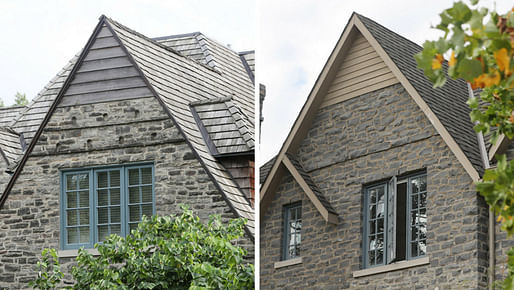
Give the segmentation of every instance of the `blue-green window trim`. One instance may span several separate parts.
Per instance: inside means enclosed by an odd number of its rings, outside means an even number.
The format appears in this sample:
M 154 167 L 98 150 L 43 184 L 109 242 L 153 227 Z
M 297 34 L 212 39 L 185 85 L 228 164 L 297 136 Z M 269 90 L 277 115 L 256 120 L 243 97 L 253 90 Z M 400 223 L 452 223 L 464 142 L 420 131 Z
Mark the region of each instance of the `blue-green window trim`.
M 422 172 L 400 177 L 393 177 L 391 180 L 373 184 L 364 188 L 363 210 L 363 262 L 362 264 L 364 269 L 387 264 L 401 260 L 410 260 L 426 256 L 426 227 L 427 223 L 426 206 L 427 195 L 426 172 Z M 377 199 L 374 203 L 371 197 L 373 192 L 377 193 L 377 189 L 383 189 L 384 193 L 383 204 L 382 203 L 383 212 L 381 216 L 378 214 L 380 201 Z M 399 227 L 395 228 L 398 220 L 396 216 L 396 210 L 403 206 L 405 213 L 405 218 L 404 227 Z M 398 204 L 398 190 L 401 184 L 406 184 L 405 189 L 404 205 Z M 414 183 L 421 181 L 422 186 L 415 187 Z M 378 258 L 376 254 L 381 251 L 383 256 Z M 381 227 L 379 219 L 383 219 Z M 402 232 L 401 236 L 398 236 L 398 231 Z M 405 242 L 397 244 L 397 240 Z M 374 260 L 374 263 L 370 263 L 370 259 Z M 373 212 L 372 205 L 376 206 Z M 377 237 L 381 236 L 381 242 Z M 372 225 L 376 228 L 371 230 Z M 402 255 L 397 255 L 399 251 Z M 390 238 L 394 235 L 394 239 Z
M 119 225 L 119 234 L 124 237 L 130 232 L 130 228 L 137 226 L 136 216 L 130 217 L 130 213 L 129 206 L 132 209 L 145 207 L 145 212 L 150 213 L 151 206 L 151 214 L 155 215 L 155 172 L 153 163 L 146 163 L 144 164 L 137 164 L 80 169 L 66 170 L 61 171 L 60 178 L 61 189 L 60 196 L 60 245 L 61 249 L 93 248 L 95 243 L 99 242 L 99 232 L 98 227 L 103 225 L 111 232 L 111 228 L 116 232 L 116 226 Z M 80 234 L 78 243 L 68 243 L 68 230 L 75 228 L 83 228 L 83 224 L 79 220 L 79 225 L 70 225 L 68 222 L 68 211 L 77 209 L 76 207 L 68 208 L 68 193 L 81 191 L 82 192 L 87 190 L 88 202 L 89 207 L 88 214 L 88 223 L 84 224 L 89 228 L 89 238 L 86 243 L 80 236 L 85 230 L 84 228 Z M 81 188 L 70 190 L 67 182 L 71 176 L 87 175 L 88 181 L 88 189 Z M 103 190 L 119 192 L 119 201 L 115 201 L 111 203 L 113 199 L 110 194 L 107 198 L 108 202 L 100 201 L 97 192 Z M 111 186 L 110 176 L 109 172 L 119 172 L 119 185 Z M 108 214 L 108 219 L 106 223 L 99 220 L 98 210 L 107 208 Z M 129 170 L 132 173 L 139 171 L 138 184 L 129 184 Z M 98 176 L 102 173 L 107 173 L 108 186 L 99 186 L 99 181 Z M 134 191 L 139 191 L 139 200 L 129 200 L 129 187 Z M 151 184 L 148 176 L 142 183 L 142 169 L 147 173 L 151 169 Z M 137 187 L 145 187 L 146 192 L 151 189 L 151 201 L 148 193 L 143 199 L 141 191 L 144 190 Z M 113 213 L 112 208 L 116 209 L 119 208 L 119 221 L 113 218 Z M 80 213 L 84 217 L 84 208 L 76 217 L 80 220 Z M 84 200 L 86 194 L 81 194 L 80 196 Z M 139 220 L 141 219 L 142 211 L 139 211 Z
M 295 258 L 300 256 L 301 242 L 301 235 L 302 213 L 302 205 L 301 201 L 286 205 L 283 208 L 283 226 L 282 249 L 282 260 L 286 260 Z M 293 247 L 293 249 L 289 248 Z

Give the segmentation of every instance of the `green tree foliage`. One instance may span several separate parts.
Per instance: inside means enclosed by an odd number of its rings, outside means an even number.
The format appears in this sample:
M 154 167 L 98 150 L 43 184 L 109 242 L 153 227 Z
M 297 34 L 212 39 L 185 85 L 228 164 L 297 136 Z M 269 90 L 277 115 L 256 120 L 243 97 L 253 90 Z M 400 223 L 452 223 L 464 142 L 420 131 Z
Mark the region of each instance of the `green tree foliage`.
M 213 216 L 206 225 L 189 210 L 184 207 L 182 215 L 148 218 L 144 217 L 137 230 L 133 230 L 130 235 L 124 238 L 112 234 L 104 243 L 95 245 L 101 255 L 93 256 L 81 248 L 77 260 L 77 266 L 72 267 L 72 275 L 75 281 L 68 289 L 254 289 L 254 266 L 243 259 L 247 252 L 242 248 L 234 245 L 234 241 L 243 236 L 245 220 L 235 219 L 226 224 L 221 223 L 219 216 Z M 29 286 L 41 289 L 51 289 L 62 280 L 62 274 L 57 260 L 53 254 L 56 250 L 44 250 L 42 260 L 38 264 L 40 275 Z
M 484 8 L 477 7 L 478 0 L 471 0 L 470 6 L 462 2 L 457 2 L 450 8 L 443 11 L 440 15 L 441 21 L 435 28 L 444 31 L 444 36 L 435 41 L 426 41 L 423 46 L 423 51 L 415 56 L 419 68 L 423 69 L 426 76 L 434 83 L 434 87 L 444 86 L 447 75 L 452 78 L 461 78 L 467 81 L 473 89 L 481 89 L 480 96 L 472 98 L 467 102 L 471 109 L 470 118 L 475 124 L 475 131 L 484 133 L 491 133 L 491 143 L 495 143 L 500 135 L 504 135 L 511 140 L 514 136 L 514 8 L 502 15 Z M 498 216 L 498 220 L 510 238 L 514 232 L 514 161 L 507 162 L 505 155 L 496 156 L 497 162 L 496 168 L 486 170 L 482 181 L 477 183 L 477 189 Z M 503 289 L 514 289 L 514 247 L 508 253 L 508 274 L 502 285 Z M 446 67 L 445 54 L 448 59 Z
M 15 106 L 24 106 L 28 104 L 29 102 L 27 98 L 26 99 L 26 94 L 24 93 L 17 92 L 15 96 Z

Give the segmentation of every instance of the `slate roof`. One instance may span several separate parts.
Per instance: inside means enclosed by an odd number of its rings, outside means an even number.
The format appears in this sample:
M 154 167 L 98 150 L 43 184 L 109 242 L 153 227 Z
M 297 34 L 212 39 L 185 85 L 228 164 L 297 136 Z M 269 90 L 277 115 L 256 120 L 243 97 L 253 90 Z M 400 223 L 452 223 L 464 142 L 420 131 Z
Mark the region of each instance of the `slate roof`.
M 231 96 L 222 98 L 210 99 L 191 103 L 191 105 L 196 122 L 199 127 L 212 155 L 218 157 L 229 155 L 253 152 L 254 148 L 254 143 L 253 124 L 238 107 L 233 101 Z
M 191 111 L 191 104 L 198 101 L 230 97 L 227 107 L 230 112 L 234 112 L 233 118 L 241 137 L 249 148 L 253 149 L 254 113 L 254 103 L 253 98 L 254 86 L 238 53 L 198 33 L 160 38 L 153 40 L 134 31 L 110 19 L 104 17 L 100 19 L 110 25 L 116 34 L 148 81 L 151 87 L 162 101 L 199 157 L 206 170 L 225 197 L 230 207 L 241 217 L 248 219 L 247 229 L 253 238 L 255 228 L 254 213 L 249 201 L 222 165 L 209 151 Z M 27 144 L 31 142 L 77 61 L 81 53 L 79 53 L 56 75 L 11 124 L 16 131 L 24 134 Z M 197 43 L 202 51 L 201 56 L 197 50 Z M 192 43 L 186 44 L 193 39 Z
M 5 127 L 9 125 L 18 117 L 19 113 L 25 109 L 27 107 L 23 106 L 14 106 L 12 107 L 8 107 L 0 108 L 0 127 Z
M 413 56 L 422 50 L 422 47 L 390 30 L 370 19 L 361 15 L 357 14 L 358 17 L 404 75 L 431 109 L 459 146 L 481 176 L 483 172 L 483 165 L 481 160 L 477 136 L 473 129 L 473 125 L 470 120 L 469 115 L 471 111 L 466 102 L 469 97 L 467 84 L 463 79 L 456 80 L 448 79 L 445 85 L 441 88 L 434 89 L 432 84 L 424 75 L 422 70 L 417 68 L 417 64 Z
M 6 127 L 0 127 L 0 148 L 1 154 L 7 161 L 8 165 L 12 165 L 22 154 L 22 151 L 19 133 L 16 132 Z
M 239 216 L 248 219 L 247 227 L 253 237 L 255 226 L 253 209 L 243 193 L 221 164 L 210 152 L 191 111 L 190 105 L 195 102 L 203 100 L 233 96 L 233 101 L 247 117 L 249 121 L 254 119 L 254 104 L 253 97 L 254 87 L 245 70 L 237 53 L 213 41 L 206 39 L 215 62 L 217 70 L 209 69 L 204 65 L 182 56 L 172 49 L 154 41 L 108 18 L 106 22 L 110 24 L 119 39 L 126 48 L 149 82 L 153 89 L 166 106 L 186 137 L 200 157 L 208 172 L 224 194 L 230 206 L 237 212 Z

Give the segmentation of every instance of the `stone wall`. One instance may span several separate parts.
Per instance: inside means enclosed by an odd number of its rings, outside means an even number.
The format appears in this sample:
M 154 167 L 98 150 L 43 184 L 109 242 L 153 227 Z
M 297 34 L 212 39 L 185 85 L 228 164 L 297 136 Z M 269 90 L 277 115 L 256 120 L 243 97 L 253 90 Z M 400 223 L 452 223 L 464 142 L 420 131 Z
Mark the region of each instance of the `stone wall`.
M 224 220 L 236 217 L 208 176 L 184 139 L 156 99 L 152 97 L 122 101 L 57 108 L 23 169 L 4 206 L 0 211 L 0 288 L 24 288 L 27 282 L 35 277 L 34 266 L 43 248 L 51 247 L 59 248 L 59 214 L 60 170 L 74 168 L 84 168 L 94 166 L 128 164 L 136 162 L 153 162 L 155 167 L 155 185 L 156 213 L 162 215 L 180 212 L 178 204 L 186 204 L 205 221 L 210 214 L 220 214 Z M 70 259 L 63 259 L 63 269 L 69 269 L 72 264 Z M 241 241 L 248 245 L 250 241 Z
M 447 288 L 474 289 L 487 287 L 487 224 L 488 212 L 485 202 L 477 195 L 470 177 L 425 116 L 405 90 L 398 84 L 320 109 L 297 153 L 298 159 L 339 215 L 338 225 L 327 224 L 293 179 L 286 175 L 279 186 L 271 204 L 262 217 L 260 246 L 261 256 L 261 289 L 292 288 L 339 289 L 343 288 L 374 289 L 386 286 L 393 289 L 422 288 Z M 362 210 L 363 189 L 365 185 L 407 173 L 426 169 L 428 190 L 427 205 L 427 254 L 430 264 L 357 278 L 353 278 L 352 272 L 362 269 Z M 274 269 L 274 263 L 280 261 L 280 249 L 282 233 L 282 209 L 284 205 L 302 199 L 302 264 Z

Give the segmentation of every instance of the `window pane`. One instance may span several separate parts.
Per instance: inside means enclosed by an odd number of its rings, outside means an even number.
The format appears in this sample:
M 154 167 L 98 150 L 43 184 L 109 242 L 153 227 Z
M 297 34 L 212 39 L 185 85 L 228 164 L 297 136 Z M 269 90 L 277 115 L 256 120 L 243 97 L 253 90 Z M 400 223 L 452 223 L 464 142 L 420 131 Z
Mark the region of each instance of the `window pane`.
M 98 226 L 98 239 L 100 242 L 105 241 L 105 240 L 109 234 L 108 227 L 109 226 L 105 225 L 103 226 Z
M 110 208 L 111 212 L 111 223 L 119 223 L 120 221 L 120 207 L 112 207 Z
M 129 190 L 129 203 L 139 203 L 140 201 L 139 191 L 139 187 L 130 187 Z
M 79 189 L 89 189 L 89 181 L 88 174 L 86 173 L 84 174 L 82 174 L 78 175 L 79 187 Z
M 418 244 L 419 252 L 418 254 L 419 256 L 427 254 L 426 253 L 426 242 L 424 239 L 423 241 L 419 241 Z
M 79 207 L 89 207 L 89 191 L 80 191 L 79 194 Z
M 369 234 L 372 235 L 376 233 L 376 221 L 370 221 L 369 224 Z
M 89 223 L 89 209 L 81 209 L 79 213 L 80 219 L 80 224 L 83 225 L 88 225 Z
M 377 233 L 383 233 L 384 231 L 384 219 L 382 218 L 377 220 L 376 219 L 377 225 Z
M 111 225 L 111 234 L 115 234 L 120 235 L 121 233 L 120 225 Z
M 415 194 L 411 196 L 413 198 L 411 199 L 412 201 L 411 209 L 414 210 L 418 208 L 418 196 L 419 195 Z
M 110 177 L 110 187 L 119 187 L 120 185 L 120 172 L 119 170 L 109 171 Z
M 371 205 L 370 208 L 370 213 L 369 218 L 373 219 L 376 218 L 376 205 Z
M 98 172 L 97 177 L 98 175 L 98 187 L 100 188 L 104 188 L 108 187 L 108 177 L 107 172 Z
M 371 267 L 371 265 L 375 265 L 375 251 L 368 251 L 368 263 Z
M 383 217 L 384 215 L 384 213 L 385 207 L 383 202 L 382 202 L 377 205 L 377 217 Z
M 426 198 L 427 194 L 426 192 L 422 192 L 419 196 L 419 206 L 422 207 L 426 207 Z
M 89 243 L 89 227 L 81 227 L 79 228 L 80 234 L 80 243 Z
M 118 188 L 114 189 L 110 189 L 110 204 L 113 205 L 119 205 L 120 203 L 120 189 Z
M 147 217 L 151 217 L 153 214 L 153 207 L 150 203 L 149 205 L 142 205 L 142 215 L 146 215 Z
M 104 224 L 108 223 L 108 208 L 98 208 L 98 224 Z
M 369 239 L 369 250 L 375 250 L 376 246 L 376 236 L 374 235 L 375 236 L 370 236 Z
M 102 190 L 97 190 L 98 202 L 97 200 L 98 206 L 103 206 L 108 205 L 108 190 L 106 189 L 100 189 Z
M 141 170 L 142 180 L 142 184 L 152 184 L 152 168 L 148 167 L 146 168 L 142 168 Z
M 139 184 L 139 169 L 130 169 L 128 170 L 129 174 L 129 185 L 135 185 Z
M 68 210 L 67 213 L 67 225 L 70 226 L 78 225 L 77 210 Z
M 80 243 L 79 242 L 78 229 L 76 228 L 68 228 L 67 231 L 67 236 L 68 244 Z
M 141 220 L 140 219 L 140 212 L 139 205 L 135 205 L 137 206 L 129 206 L 129 221 L 133 222 Z
M 377 202 L 376 195 L 376 191 L 377 190 L 373 189 L 369 191 L 370 198 L 369 199 L 369 203 L 371 204 L 375 204 Z
M 418 236 L 418 232 L 416 227 L 411 227 L 411 241 L 413 241 L 417 240 Z
M 77 193 L 75 192 L 68 192 L 67 195 L 67 208 L 74 208 L 78 207 L 77 198 Z
M 129 229 L 130 231 L 135 230 L 137 229 L 138 225 L 137 223 L 130 223 L 129 225 Z
M 378 234 L 376 238 L 376 248 L 378 249 L 383 248 L 384 242 L 384 235 L 382 234 Z
M 378 265 L 383 263 L 383 249 L 380 249 L 376 251 L 376 264 Z
M 417 257 L 418 255 L 417 247 L 417 243 L 416 242 L 412 242 L 414 243 L 411 243 L 411 256 L 413 257 Z
M 76 190 L 77 188 L 77 179 L 76 175 L 74 175 L 68 174 L 70 175 L 66 175 L 66 190 Z
M 143 186 L 141 187 L 142 195 L 142 202 L 152 202 L 152 187 L 151 185 L 149 186 Z
M 420 191 L 426 191 L 427 189 L 426 190 L 427 186 L 426 181 L 426 176 L 422 176 L 419 178 L 420 182 Z
M 419 178 L 416 178 L 411 180 L 411 193 L 415 193 L 419 192 L 420 182 Z

